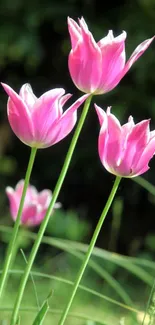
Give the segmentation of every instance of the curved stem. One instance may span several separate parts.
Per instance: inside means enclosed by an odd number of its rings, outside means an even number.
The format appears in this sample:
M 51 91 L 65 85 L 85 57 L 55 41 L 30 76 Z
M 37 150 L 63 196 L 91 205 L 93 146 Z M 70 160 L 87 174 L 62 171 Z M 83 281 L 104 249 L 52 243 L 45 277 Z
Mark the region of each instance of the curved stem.
M 15 244 L 19 228 L 20 224 L 21 216 L 24 204 L 26 193 L 28 187 L 31 174 L 35 158 L 37 150 L 37 148 L 31 148 L 31 152 L 27 169 L 25 177 L 24 185 L 20 203 L 18 211 L 16 220 L 14 226 L 13 230 L 12 237 L 9 243 L 5 259 L 4 264 L 3 270 L 0 281 L 0 298 L 1 298 L 4 288 L 7 278 L 8 271 L 11 263 L 12 262 L 12 258 L 14 254 Z
M 74 134 L 68 151 L 65 160 L 60 174 L 56 185 L 54 190 L 52 199 L 49 206 L 46 214 L 40 227 L 36 240 L 34 244 L 28 260 L 28 263 L 26 267 L 20 284 L 19 289 L 12 314 L 11 321 L 10 325 L 12 325 L 16 324 L 18 313 L 23 295 L 29 274 L 39 247 L 43 236 L 50 217 L 51 217 L 51 213 L 60 191 L 67 172 L 70 164 L 75 147 L 79 136 L 90 106 L 91 98 L 92 100 L 92 95 L 90 95 L 85 102 L 83 110 Z
M 132 180 L 136 183 L 143 187 L 145 189 L 150 193 L 155 196 L 155 186 L 148 181 L 143 177 L 141 176 L 136 176 L 138 177 L 134 177 L 130 179 Z
M 94 247 L 100 231 L 106 216 L 112 203 L 117 190 L 121 179 L 121 177 L 117 176 L 116 178 L 110 194 L 106 204 L 101 215 L 95 230 L 93 235 L 89 246 L 85 257 L 80 269 L 77 275 L 70 298 L 67 305 L 63 312 L 63 313 L 59 322 L 59 325 L 63 325 L 65 321 L 69 311 L 75 295 L 82 277 L 87 265 Z

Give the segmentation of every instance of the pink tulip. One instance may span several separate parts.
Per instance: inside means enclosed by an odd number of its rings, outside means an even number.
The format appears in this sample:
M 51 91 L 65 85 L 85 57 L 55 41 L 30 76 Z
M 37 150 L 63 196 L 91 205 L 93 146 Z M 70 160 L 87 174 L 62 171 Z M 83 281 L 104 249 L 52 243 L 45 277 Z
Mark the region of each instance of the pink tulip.
M 92 34 L 91 34 L 85 21 L 83 18 L 79 19 L 79 25 L 72 19 L 68 17 L 68 26 L 71 40 L 71 44 L 72 48 L 69 57 L 69 69 L 71 77 L 73 81 L 77 88 L 86 93 L 102 94 L 110 91 L 117 86 L 120 81 L 128 71 L 133 64 L 145 51 L 152 42 L 154 37 L 150 39 L 146 40 L 137 47 L 125 65 L 126 58 L 125 51 L 125 40 L 127 36 L 125 30 L 123 33 L 116 37 L 113 36 L 113 32 L 110 30 L 107 36 L 102 39 L 97 43 L 94 39 Z
M 9 97 L 7 107 L 8 118 L 12 129 L 18 138 L 23 142 L 28 145 L 32 147 L 41 148 L 45 148 L 51 146 L 60 141 L 68 135 L 72 130 L 77 120 L 77 110 L 80 105 L 84 102 L 88 95 L 81 97 L 64 112 L 63 111 L 63 107 L 66 102 L 72 95 L 68 94 L 64 95 L 65 91 L 63 88 L 59 88 L 53 89 L 43 94 L 41 97 L 37 98 L 34 94 L 30 85 L 25 83 L 20 90 L 19 95 L 10 87 L 3 83 L 2 85 Z
M 107 170 L 111 173 L 119 176 L 126 177 L 134 177 L 142 174 L 149 169 L 148 163 L 155 153 L 155 131 L 150 132 L 149 126 L 150 120 L 144 120 L 136 124 L 134 122 L 132 116 L 130 116 L 127 123 L 121 126 L 119 121 L 110 111 L 110 106 L 106 112 L 96 105 L 95 106 L 96 110 L 99 120 L 101 127 L 99 136 L 98 145 L 99 155 L 102 163 Z
M 33 186 L 29 185 L 28 188 L 25 199 L 24 206 L 21 218 L 21 224 L 29 226 L 34 226 L 39 225 L 42 221 L 45 215 L 50 202 L 52 197 L 52 193 L 50 190 L 46 189 L 40 192 L 38 192 L 36 188 Z M 20 202 L 24 184 L 24 183 L 23 179 L 16 184 L 15 191 L 13 188 L 9 187 L 6 188 L 6 193 L 10 202 L 10 209 L 11 215 L 14 221 L 16 220 L 17 215 Z M 54 209 L 59 207 L 62 205 L 59 203 L 54 204 Z

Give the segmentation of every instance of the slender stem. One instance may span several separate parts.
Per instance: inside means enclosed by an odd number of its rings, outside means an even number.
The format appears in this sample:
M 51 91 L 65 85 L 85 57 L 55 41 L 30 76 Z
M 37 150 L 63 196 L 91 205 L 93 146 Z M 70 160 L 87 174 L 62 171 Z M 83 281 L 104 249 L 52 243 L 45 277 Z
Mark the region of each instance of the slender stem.
M 90 95 L 85 102 L 83 110 L 74 134 L 68 151 L 65 160 L 60 174 L 56 185 L 54 190 L 52 199 L 49 206 L 46 214 L 41 225 L 35 242 L 31 251 L 27 266 L 26 267 L 20 284 L 19 289 L 12 314 L 11 321 L 10 325 L 12 325 L 16 324 L 18 313 L 23 295 L 29 274 L 39 247 L 43 236 L 50 217 L 51 217 L 51 213 L 60 191 L 71 161 L 74 150 L 79 136 L 90 106 L 91 98 L 92 100 L 92 95 Z
M 21 199 L 18 211 L 16 220 L 14 226 L 11 240 L 10 240 L 6 254 L 3 270 L 0 281 L 0 298 L 1 298 L 4 288 L 7 278 L 8 271 L 14 254 L 15 244 L 18 232 L 19 229 L 21 216 L 24 204 L 26 193 L 28 187 L 31 174 L 35 158 L 37 150 L 37 148 L 31 148 L 31 152 L 27 169 L 25 177 L 24 185 Z
M 74 283 L 73 289 L 70 297 L 65 309 L 64 309 L 63 313 L 59 322 L 59 325 L 63 325 L 65 321 L 69 311 L 75 295 L 82 277 L 90 258 L 92 252 L 94 247 L 100 231 L 103 223 L 107 214 L 112 203 L 117 190 L 121 179 L 122 178 L 117 176 L 116 178 L 110 194 L 106 204 L 101 215 L 93 235 L 85 257 L 83 262 L 77 275 L 76 279 Z
M 144 188 L 150 193 L 153 195 L 155 195 L 155 186 L 145 179 L 143 178 L 145 177 L 139 176 L 138 177 L 134 177 L 130 179 L 132 180 L 136 183 L 143 187 Z

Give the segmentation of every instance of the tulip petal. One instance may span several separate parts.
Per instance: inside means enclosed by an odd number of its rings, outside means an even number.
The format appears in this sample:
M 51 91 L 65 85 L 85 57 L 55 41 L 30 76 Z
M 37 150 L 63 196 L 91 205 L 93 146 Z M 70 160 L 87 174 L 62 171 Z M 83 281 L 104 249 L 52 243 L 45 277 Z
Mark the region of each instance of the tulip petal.
M 13 131 L 20 140 L 27 144 L 27 143 L 32 141 L 34 132 L 32 123 L 30 113 L 27 106 L 23 101 L 21 98 L 12 88 L 5 84 L 1 84 L 9 96 L 7 107 L 7 110 L 9 122 Z
M 49 190 L 45 190 L 41 191 L 38 195 L 38 203 L 42 205 L 46 208 L 48 208 L 50 201 L 52 197 L 52 192 Z
M 77 87 L 85 92 L 89 93 L 95 91 L 100 81 L 101 73 L 101 59 L 102 61 L 101 51 L 99 47 L 95 41 L 92 35 L 89 31 L 84 19 L 79 20 L 81 31 L 81 37 L 76 46 L 69 54 L 69 61 L 68 61 L 70 73 L 73 80 Z
M 15 188 L 15 191 L 20 195 L 21 195 L 23 190 L 24 184 L 24 180 L 22 180 L 24 179 L 20 180 L 17 184 Z
M 24 224 L 28 226 L 34 226 L 39 224 L 43 219 L 47 211 L 50 202 L 52 197 L 52 193 L 50 190 L 46 189 L 40 192 L 38 192 L 36 188 L 33 186 L 29 184 L 26 194 L 25 198 L 24 205 L 21 217 L 21 224 Z M 9 187 L 6 188 L 6 193 L 8 197 L 10 204 L 10 210 L 13 220 L 16 220 L 21 198 L 24 182 L 22 179 L 17 185 L 16 184 L 15 191 L 13 188 Z M 56 202 L 53 209 L 62 207 L 60 206 L 62 205 L 58 202 Z
M 97 93 L 99 93 L 108 92 L 111 87 L 113 87 L 113 81 L 115 84 L 115 81 L 123 70 L 125 65 L 125 46 L 126 32 L 123 32 L 119 37 L 112 40 L 106 45 L 103 46 L 103 39 L 99 42 L 102 53 L 102 68 L 101 66 L 102 71 L 101 80 L 99 85 L 98 88 L 99 89 Z
M 150 140 L 150 141 L 144 149 L 142 154 L 135 168 L 135 171 L 138 176 L 137 172 L 146 166 L 148 170 L 149 168 L 148 164 L 150 160 L 151 160 L 155 153 L 155 137 Z
M 101 127 L 104 121 L 105 118 L 106 120 L 106 114 L 103 109 L 98 106 L 99 105 L 94 104 L 94 106 L 96 110 L 98 117 L 100 125 Z
M 63 96 L 59 99 L 59 113 L 60 111 L 59 117 L 62 115 L 63 111 L 63 109 L 62 109 L 65 104 L 72 96 L 72 94 L 67 94 Z
M 98 116 L 99 122 L 101 126 L 100 132 L 98 140 L 98 149 L 100 158 L 102 163 L 105 165 L 106 155 L 106 148 L 108 133 L 108 123 L 107 116 L 105 112 L 105 111 L 95 104 L 95 106 L 94 104 Z
M 126 64 L 122 75 L 121 78 L 125 75 L 134 63 L 134 61 L 135 63 L 137 59 L 138 61 L 138 59 L 146 50 L 150 45 L 154 39 L 154 37 L 151 38 L 147 40 L 146 40 L 139 45 L 137 47 L 129 59 Z
M 39 210 L 38 212 L 38 205 L 34 203 L 34 205 L 32 202 L 32 204 L 25 207 L 22 214 L 21 223 L 26 225 L 33 226 L 36 224 L 36 221 Z
M 71 40 L 72 49 L 74 50 L 77 45 L 78 42 L 81 38 L 81 29 L 75 21 L 69 17 L 68 18 L 68 28 Z
M 10 205 L 10 209 L 13 220 L 15 220 L 17 216 L 19 206 L 19 202 L 18 197 L 13 189 L 14 188 L 12 188 L 8 186 L 6 189 L 6 193 L 9 200 Z
M 124 42 L 127 36 L 127 34 L 124 30 L 122 33 L 123 34 L 121 34 L 116 37 L 113 36 L 113 31 L 111 30 L 109 30 L 108 34 L 98 42 L 99 47 L 103 50 L 104 50 L 104 46 L 106 50 L 106 46 L 111 45 L 115 43 L 119 43 L 117 44 Z
M 149 120 L 145 120 L 141 122 L 136 124 L 133 128 L 132 131 L 129 136 L 128 139 L 127 149 L 125 153 L 126 160 L 129 160 L 132 167 L 139 159 L 139 157 L 147 144 L 149 140 Z M 136 152 L 136 156 L 135 154 Z
M 61 118 L 56 121 L 55 122 L 49 131 L 47 135 L 46 141 L 52 145 L 55 144 L 60 141 L 68 135 L 72 130 L 77 120 L 77 110 L 82 104 L 89 96 L 89 94 L 86 94 L 81 97 L 66 110 L 61 117 Z
M 107 110 L 107 113 L 105 113 L 105 117 L 102 124 L 99 136 L 98 144 L 99 154 L 101 161 L 105 167 L 106 169 L 110 171 L 113 166 L 117 165 L 119 161 L 121 153 L 121 128 L 120 124 L 118 120 L 114 115 L 110 113 L 110 106 Z M 102 120 L 103 114 L 102 116 L 100 109 L 99 111 L 97 107 L 97 113 L 100 114 Z
M 34 94 L 32 90 L 31 85 L 27 83 L 28 84 L 24 84 L 21 88 L 19 94 L 19 95 L 27 106 L 30 111 L 32 110 L 35 103 L 37 99 L 37 98 Z
M 112 114 L 111 115 L 110 110 L 109 107 L 107 112 L 108 126 L 108 132 L 107 147 L 108 147 L 106 159 L 109 166 L 116 165 L 117 165 L 120 159 L 121 151 L 121 126 L 118 119 Z
M 61 89 L 54 89 L 47 92 L 40 97 L 35 103 L 32 115 L 33 124 L 35 125 L 35 134 L 34 139 L 33 141 L 39 144 L 43 144 L 43 147 L 47 147 L 46 138 L 50 128 L 51 129 L 53 124 L 59 117 L 62 113 L 62 108 L 60 104 L 59 106 L 59 101 L 61 97 L 64 93 L 64 89 L 59 88 Z
M 119 71 L 119 72 L 114 79 L 110 81 L 110 79 L 109 79 L 107 84 L 105 80 L 105 84 L 103 86 L 103 91 L 101 90 L 97 93 L 99 94 L 104 92 L 108 92 L 110 91 L 117 86 L 120 81 L 125 75 L 134 63 L 135 62 L 136 62 L 141 55 L 145 52 L 152 42 L 154 38 L 153 36 L 151 39 L 146 40 L 139 45 L 138 46 L 133 53 L 127 62 L 124 67 L 125 68 Z M 100 88 L 101 89 L 102 89 L 101 85 Z
M 117 169 L 117 172 L 125 176 L 132 174 L 134 170 L 134 174 L 135 173 L 135 169 L 138 162 L 143 152 L 143 151 L 147 144 L 149 139 L 149 120 L 145 120 L 139 123 L 138 123 L 134 126 L 133 126 L 131 131 L 127 138 L 127 140 L 125 146 L 125 150 L 123 150 L 123 153 L 121 157 L 121 161 L 120 164 Z

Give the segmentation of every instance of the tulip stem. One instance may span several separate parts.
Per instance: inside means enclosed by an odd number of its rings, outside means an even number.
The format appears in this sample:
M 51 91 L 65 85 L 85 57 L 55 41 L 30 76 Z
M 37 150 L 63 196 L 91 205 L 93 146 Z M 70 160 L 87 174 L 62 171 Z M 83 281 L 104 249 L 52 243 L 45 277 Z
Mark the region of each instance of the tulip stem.
M 8 245 L 8 246 L 4 263 L 4 265 L 0 281 L 0 298 L 2 297 L 2 293 L 3 293 L 7 278 L 8 273 L 14 254 L 14 249 L 16 249 L 16 245 L 15 245 L 19 228 L 20 224 L 21 217 L 23 209 L 26 193 L 28 187 L 31 174 L 34 163 L 35 158 L 37 150 L 37 148 L 31 148 L 31 152 L 27 169 L 25 177 L 24 185 L 21 198 L 19 207 L 16 220 L 14 226 L 11 239 Z
M 35 242 L 32 248 L 26 267 L 19 286 L 19 289 L 12 314 L 11 321 L 10 325 L 15 325 L 17 321 L 19 309 L 24 292 L 28 277 L 32 267 L 35 258 L 39 247 L 43 236 L 50 217 L 55 203 L 57 199 L 63 183 L 70 164 L 75 147 L 78 139 L 85 120 L 90 106 L 91 98 L 92 100 L 92 95 L 90 95 L 85 102 L 83 110 L 78 123 L 75 131 L 69 148 L 66 157 L 60 174 L 54 190 L 52 199 L 50 203 L 46 214 L 41 225 Z
M 99 220 L 95 230 L 92 237 L 91 241 L 84 259 L 76 278 L 74 283 L 70 298 L 63 312 L 60 320 L 58 325 L 63 325 L 65 321 L 69 311 L 74 298 L 80 282 L 90 258 L 92 252 L 94 247 L 100 231 L 106 216 L 112 203 L 119 185 L 120 181 L 121 181 L 121 177 L 117 176 L 116 178 L 110 194 L 105 206 Z

